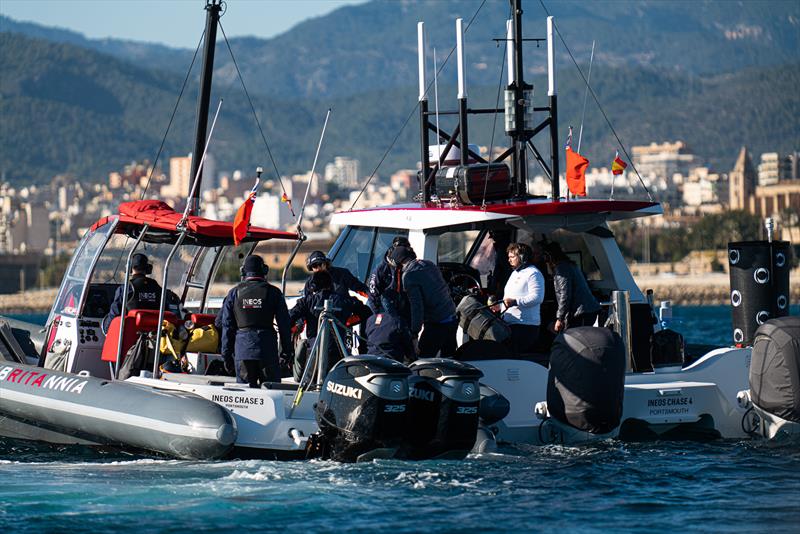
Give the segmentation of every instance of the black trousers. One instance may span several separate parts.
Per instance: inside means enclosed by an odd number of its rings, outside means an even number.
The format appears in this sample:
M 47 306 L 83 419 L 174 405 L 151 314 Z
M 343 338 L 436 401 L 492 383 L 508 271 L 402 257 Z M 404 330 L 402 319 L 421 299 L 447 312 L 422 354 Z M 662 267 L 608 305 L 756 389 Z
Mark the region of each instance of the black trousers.
M 539 325 L 510 324 L 511 334 L 511 345 L 512 351 L 516 354 L 533 353 L 538 339 Z
M 280 382 L 281 378 L 281 372 L 279 363 L 276 357 L 274 363 L 272 360 L 268 361 L 262 359 L 254 360 L 239 360 L 237 367 L 237 382 L 242 383 L 248 383 L 250 388 L 260 388 L 261 384 L 265 382 Z
M 439 352 L 441 352 L 441 357 L 450 357 L 454 356 L 457 348 L 456 336 L 458 325 L 457 321 L 453 321 L 448 323 L 424 323 L 424 328 L 418 343 L 420 358 L 429 358 L 436 357 Z
M 590 313 L 586 313 L 574 316 L 568 319 L 566 328 L 569 328 L 583 326 L 593 326 L 598 316 L 598 312 L 594 312 Z

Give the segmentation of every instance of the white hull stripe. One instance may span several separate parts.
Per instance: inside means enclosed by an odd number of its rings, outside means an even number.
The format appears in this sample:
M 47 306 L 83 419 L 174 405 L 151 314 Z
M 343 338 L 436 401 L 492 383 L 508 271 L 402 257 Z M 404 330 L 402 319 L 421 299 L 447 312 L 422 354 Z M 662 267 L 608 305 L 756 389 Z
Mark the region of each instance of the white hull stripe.
M 217 428 L 197 427 L 172 423 L 157 419 L 105 409 L 78 403 L 44 397 L 6 389 L 1 393 L 5 399 L 39 407 L 76 415 L 78 414 L 95 419 L 113 422 L 170 435 L 217 441 Z

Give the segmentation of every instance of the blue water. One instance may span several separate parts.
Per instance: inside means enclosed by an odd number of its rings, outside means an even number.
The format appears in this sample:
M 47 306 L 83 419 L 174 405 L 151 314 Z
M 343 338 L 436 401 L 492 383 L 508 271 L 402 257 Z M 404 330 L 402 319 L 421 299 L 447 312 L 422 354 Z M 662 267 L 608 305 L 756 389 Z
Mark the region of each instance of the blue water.
M 420 462 L 378 461 L 362 464 L 254 461 L 186 462 L 75 447 L 48 447 L 0 438 L 0 532 L 90 531 L 95 532 L 202 532 L 240 529 L 286 531 L 379 531 L 402 532 L 475 530 L 480 532 L 531 531 L 609 532 L 698 531 L 800 533 L 800 447 L 743 441 L 627 443 L 612 441 L 586 447 L 522 447 L 497 454 L 471 457 L 464 461 L 432 461 Z M 691 343 L 728 343 L 730 326 L 728 307 L 675 308 L 676 329 L 681 330 Z

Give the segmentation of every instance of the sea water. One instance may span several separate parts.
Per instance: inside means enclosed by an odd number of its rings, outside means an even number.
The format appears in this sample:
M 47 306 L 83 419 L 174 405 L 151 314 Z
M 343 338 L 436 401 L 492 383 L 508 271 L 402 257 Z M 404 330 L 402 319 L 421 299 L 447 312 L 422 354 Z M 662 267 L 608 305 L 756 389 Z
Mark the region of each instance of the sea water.
M 53 447 L 0 439 L 0 532 L 38 532 L 69 531 L 118 532 L 255 530 L 327 532 L 514 531 L 636 532 L 671 531 L 800 532 L 800 446 L 741 441 L 624 443 L 614 440 L 583 447 L 547 446 L 521 446 L 494 454 L 472 456 L 463 461 L 402 462 L 381 460 L 360 464 L 340 464 L 324 461 L 298 462 L 245 461 L 187 462 L 76 447 Z M 676 308 L 674 325 L 692 343 L 727 343 L 730 335 L 730 310 L 724 307 Z

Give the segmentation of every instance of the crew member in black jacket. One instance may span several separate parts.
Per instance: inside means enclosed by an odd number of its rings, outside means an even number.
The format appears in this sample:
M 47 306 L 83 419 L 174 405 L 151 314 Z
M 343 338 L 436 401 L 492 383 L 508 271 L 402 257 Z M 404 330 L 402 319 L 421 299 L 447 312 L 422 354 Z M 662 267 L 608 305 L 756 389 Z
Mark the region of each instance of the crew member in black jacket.
M 221 328 L 221 352 L 224 358 L 226 369 L 235 370 L 238 383 L 248 383 L 251 388 L 258 388 L 264 382 L 279 382 L 281 378 L 278 349 L 278 341 L 274 323 L 277 324 L 282 349 L 280 357 L 291 358 L 291 340 L 289 314 L 282 292 L 276 287 L 267 282 L 268 268 L 260 256 L 250 255 L 245 259 L 241 270 L 243 281 L 229 291 L 223 302 L 219 324 Z
M 328 272 L 331 277 L 333 285 L 333 291 L 344 296 L 349 296 L 349 290 L 366 296 L 368 293 L 368 286 L 358 279 L 348 270 L 344 268 L 332 266 L 331 261 L 322 251 L 313 251 L 309 255 L 306 261 L 307 268 L 312 274 L 323 271 Z M 312 277 L 309 277 L 304 286 L 304 294 L 310 294 L 309 287 Z
M 137 309 L 159 310 L 162 288 L 155 280 L 147 276 L 152 273 L 152 267 L 146 255 L 137 252 L 131 259 L 131 268 L 132 274 L 129 285 L 129 297 L 125 307 L 126 311 Z M 108 313 L 104 318 L 102 326 L 103 332 L 107 333 L 111 321 L 122 313 L 124 285 L 120 285 L 117 289 Z
M 396 236 L 387 250 L 381 262 L 374 270 L 368 279 L 369 296 L 367 304 L 374 313 L 384 312 L 382 296 L 386 295 L 391 302 L 397 305 L 392 313 L 401 315 L 408 321 L 408 305 L 404 303 L 405 297 L 402 291 L 402 272 L 400 268 L 390 265 L 389 256 L 396 247 L 401 246 L 411 248 L 409 241 L 405 236 Z

